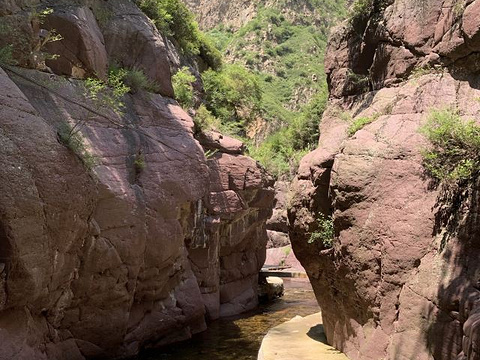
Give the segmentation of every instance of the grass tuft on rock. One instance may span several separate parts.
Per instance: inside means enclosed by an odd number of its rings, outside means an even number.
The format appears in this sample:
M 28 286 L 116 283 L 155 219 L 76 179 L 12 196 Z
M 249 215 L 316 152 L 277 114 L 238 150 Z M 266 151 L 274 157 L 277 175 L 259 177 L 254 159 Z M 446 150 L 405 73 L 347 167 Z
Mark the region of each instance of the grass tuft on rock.
M 433 110 L 421 130 L 432 145 L 429 149 L 423 151 L 423 164 L 427 173 L 436 180 L 450 184 L 459 184 L 470 180 L 474 180 L 479 174 L 480 166 L 480 126 L 476 124 L 473 120 L 463 120 L 457 109 L 448 108 L 439 110 Z

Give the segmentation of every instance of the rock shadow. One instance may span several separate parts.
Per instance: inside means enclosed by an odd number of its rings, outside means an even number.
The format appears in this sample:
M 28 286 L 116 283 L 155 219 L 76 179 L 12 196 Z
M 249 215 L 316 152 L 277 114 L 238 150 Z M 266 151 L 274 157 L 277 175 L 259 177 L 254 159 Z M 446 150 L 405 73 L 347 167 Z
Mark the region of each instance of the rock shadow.
M 323 324 L 319 324 L 310 328 L 307 334 L 310 338 L 318 342 L 320 342 L 329 345 L 327 341 L 327 340 Z

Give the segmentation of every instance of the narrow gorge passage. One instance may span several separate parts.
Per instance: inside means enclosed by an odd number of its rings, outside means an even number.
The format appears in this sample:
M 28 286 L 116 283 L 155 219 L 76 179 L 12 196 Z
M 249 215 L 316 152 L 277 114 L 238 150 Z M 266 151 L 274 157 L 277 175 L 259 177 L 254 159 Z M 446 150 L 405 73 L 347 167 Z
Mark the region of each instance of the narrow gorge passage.
M 479 224 L 480 126 L 480 0 L 31 0 L 0 0 L 0 360 L 174 359 L 225 360 L 480 360 L 480 228 Z

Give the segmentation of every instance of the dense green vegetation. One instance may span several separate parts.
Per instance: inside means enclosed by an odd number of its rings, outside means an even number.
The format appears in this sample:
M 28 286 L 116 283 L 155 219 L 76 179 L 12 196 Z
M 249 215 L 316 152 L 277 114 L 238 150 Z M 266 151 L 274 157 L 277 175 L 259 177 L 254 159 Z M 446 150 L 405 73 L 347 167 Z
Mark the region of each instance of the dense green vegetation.
M 137 0 L 138 5 L 147 16 L 153 21 L 156 26 L 163 34 L 176 40 L 185 55 L 199 55 L 211 68 L 218 68 L 221 64 L 221 54 L 204 34 L 200 31 L 192 13 L 187 8 L 181 0 Z
M 186 108 L 197 107 L 195 121 L 198 129 L 215 129 L 240 138 L 247 143 L 250 155 L 261 162 L 272 174 L 279 176 L 292 174 L 300 158 L 317 144 L 319 121 L 326 105 L 327 95 L 323 61 L 329 27 L 346 14 L 344 2 L 309 0 L 294 2 L 283 0 L 268 8 L 263 1 L 258 2 L 256 16 L 235 32 L 222 24 L 203 35 L 192 15 L 180 0 L 136 0 L 140 7 L 163 33 L 176 40 L 185 55 L 200 55 L 211 68 L 201 74 L 205 94 L 195 94 L 193 84 L 196 80 L 188 68 L 182 68 L 172 77 L 177 100 Z M 220 53 L 225 53 L 227 64 L 221 65 Z
M 255 105 L 257 112 L 266 123 L 265 129 L 261 129 L 265 134 L 250 136 L 249 149 L 251 155 L 262 163 L 273 174 L 279 176 L 288 174 L 293 172 L 299 159 L 316 145 L 318 138 L 318 124 L 326 104 L 327 94 L 323 63 L 323 59 L 329 27 L 345 14 L 344 2 L 305 0 L 293 5 L 282 0 L 272 7 L 266 7 L 263 1 L 259 3 L 256 16 L 236 32 L 221 25 L 208 33 L 221 51 L 229 54 L 227 60 L 246 67 L 256 79 L 261 93 L 261 98 Z M 251 117 L 242 122 L 240 129 L 248 127 Z M 299 7 L 288 13 L 282 10 L 294 6 Z M 218 115 L 210 104 L 206 106 L 214 115 Z
M 434 178 L 447 184 L 453 185 L 478 178 L 480 170 L 480 126 L 476 124 L 473 120 L 463 120 L 457 110 L 453 109 L 433 110 L 426 123 L 422 128 L 422 132 L 427 138 L 431 144 L 431 148 L 423 152 L 425 170 Z
M 262 95 L 258 79 L 255 75 L 242 66 L 238 65 L 226 65 L 219 71 L 209 70 L 204 72 L 202 75 L 206 97 L 206 107 L 210 113 L 218 119 L 222 125 L 229 132 L 244 137 L 246 136 L 246 128 L 247 124 L 255 119 L 255 117 L 260 115 L 260 107 L 262 103 Z
M 320 240 L 325 248 L 330 248 L 333 246 L 333 242 L 335 237 L 334 224 L 332 219 L 329 215 L 328 217 L 322 214 L 321 213 L 317 219 L 318 230 L 311 233 L 311 235 L 308 241 L 309 244 L 314 243 Z
M 182 67 L 176 74 L 172 76 L 172 83 L 174 90 L 175 96 L 178 102 L 185 108 L 189 108 L 193 107 L 194 103 L 194 93 L 193 84 L 196 80 L 195 76 L 191 72 L 188 67 Z

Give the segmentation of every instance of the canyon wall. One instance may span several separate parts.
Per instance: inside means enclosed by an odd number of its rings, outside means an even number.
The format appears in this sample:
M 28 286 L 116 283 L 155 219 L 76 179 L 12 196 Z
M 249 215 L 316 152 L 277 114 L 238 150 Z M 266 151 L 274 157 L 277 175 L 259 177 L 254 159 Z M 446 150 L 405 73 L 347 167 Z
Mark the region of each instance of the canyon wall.
M 170 70 L 179 57 L 174 48 L 130 0 L 112 2 L 36 1 L 2 2 L 0 6 L 1 47 L 13 44 L 13 56 L 20 67 L 4 66 L 0 73 L 0 190 L 0 359 L 50 359 L 121 358 L 134 355 L 143 348 L 158 346 L 185 339 L 205 329 L 207 320 L 239 313 L 257 306 L 257 274 L 265 259 L 266 236 L 265 221 L 270 216 L 273 199 L 273 181 L 255 161 L 243 154 L 243 144 L 218 134 L 197 134 L 191 117 L 174 101 Z M 158 85 L 158 94 L 140 90 L 126 94 L 121 114 L 86 95 L 84 78 L 94 75 L 105 79 L 108 65 L 114 63 L 123 67 L 140 69 Z M 38 71 L 38 43 L 53 28 L 64 38 L 48 45 L 48 51 L 60 57 L 47 59 L 44 71 Z M 78 141 L 65 145 L 64 128 L 80 130 L 75 136 Z M 42 19 L 36 13 L 38 3 L 53 10 Z
M 422 165 L 422 151 L 429 145 L 419 130 L 433 109 L 456 108 L 464 119 L 478 119 L 480 112 L 480 90 L 478 52 L 480 44 L 480 4 L 479 0 L 462 2 L 435 0 L 420 2 L 398 0 L 386 2 L 373 2 L 372 11 L 368 8 L 332 32 L 326 57 L 326 66 L 330 92 L 329 106 L 321 121 L 319 147 L 303 159 L 293 186 L 293 197 L 289 208 L 290 235 L 295 253 L 307 271 L 321 307 L 328 341 L 352 359 L 480 359 L 480 268 L 478 260 L 480 255 L 478 208 L 479 202 L 478 183 L 466 188 L 456 198 L 444 193 L 445 189 L 432 183 Z M 333 218 L 335 236 L 332 248 L 320 241 L 309 241 L 313 232 L 321 231 L 322 214 Z M 367 124 L 352 132 L 351 127 L 356 120 Z

